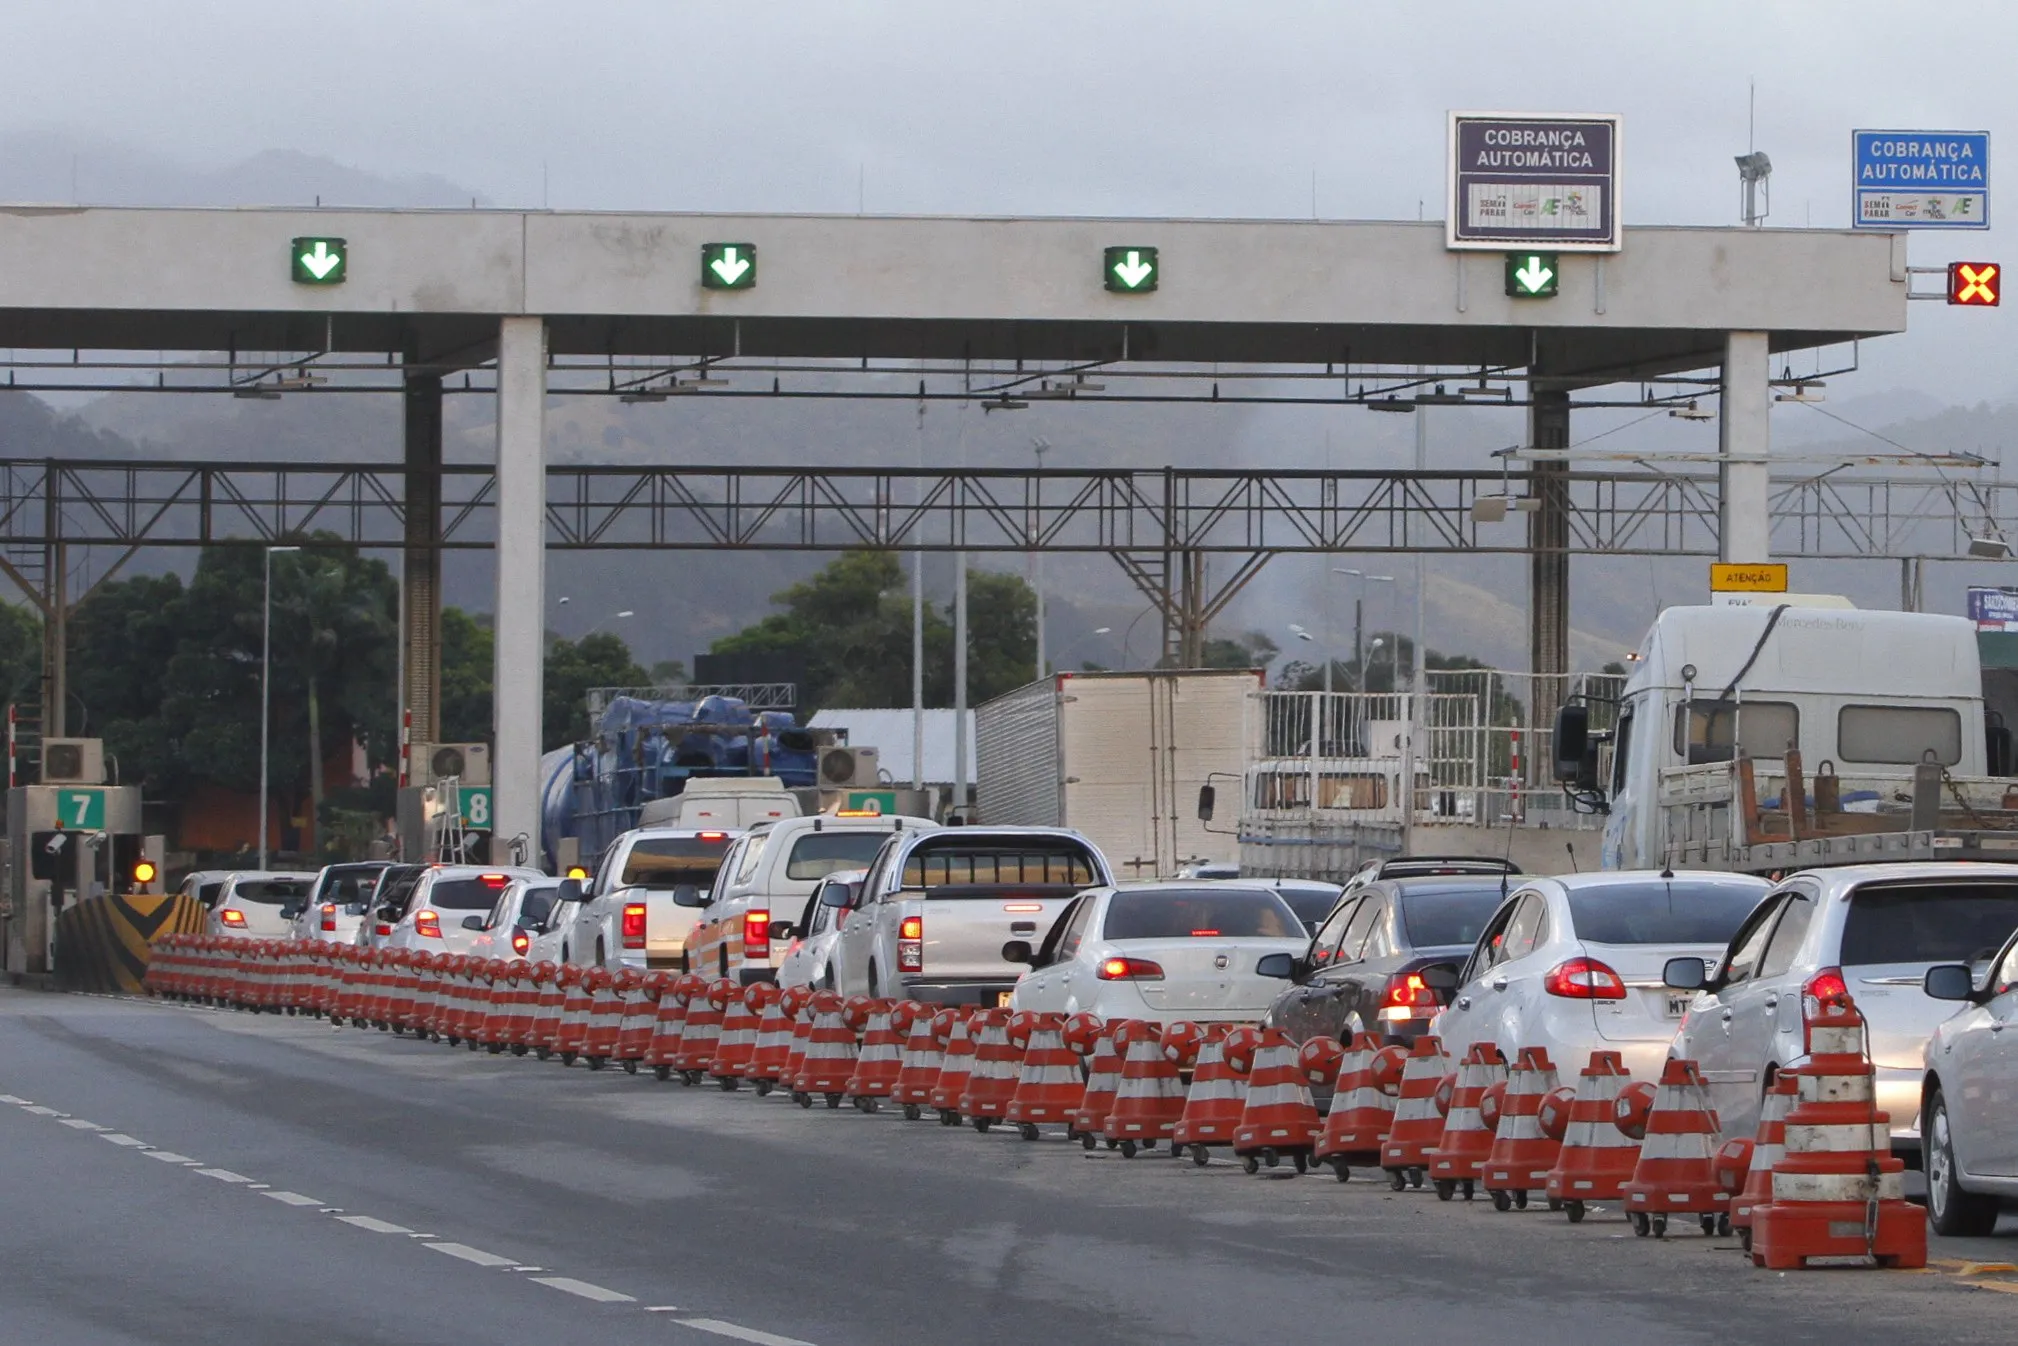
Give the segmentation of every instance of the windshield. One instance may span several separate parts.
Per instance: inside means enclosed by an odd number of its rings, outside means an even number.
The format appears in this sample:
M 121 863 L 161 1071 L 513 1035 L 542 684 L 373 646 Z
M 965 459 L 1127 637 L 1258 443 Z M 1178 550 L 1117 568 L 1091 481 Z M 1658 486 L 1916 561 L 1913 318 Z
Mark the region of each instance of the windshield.
M 645 837 L 634 842 L 626 858 L 618 887 L 670 888 L 686 883 L 705 888 L 711 885 L 726 854 L 730 839 L 726 833 L 706 833 L 683 837 Z
M 1204 937 L 1301 938 L 1305 933 L 1301 922 L 1279 897 L 1270 891 L 1215 888 L 1188 890 L 1162 890 L 1116 893 L 1109 902 L 1103 925 L 1103 938 L 1112 941 Z
M 1408 885 L 1398 897 L 1404 930 L 1411 947 L 1473 946 L 1504 897 L 1500 880 L 1462 884 Z
M 279 905 L 306 897 L 311 881 L 306 879 L 276 880 L 248 880 L 235 883 L 230 899 L 235 902 L 250 902 L 265 905 Z
M 481 911 L 488 912 L 495 903 L 500 891 L 508 880 L 501 876 L 490 878 L 446 879 L 435 882 L 428 891 L 426 899 L 429 906 L 438 910 Z
M 1606 944 L 1725 945 L 1765 894 L 1763 885 L 1681 878 L 1673 880 L 1654 879 L 1571 888 L 1568 897 L 1574 931 L 1581 940 Z
M 1843 934 L 1840 962 L 1843 967 L 1901 963 L 1974 962 L 1990 958 L 2018 924 L 2018 883 L 1926 883 L 1864 886 L 1853 892 Z
M 388 866 L 366 866 L 362 867 L 334 869 L 324 876 L 319 895 L 319 901 L 339 905 L 352 915 L 362 914 L 374 895 L 381 878 Z
M 992 843 L 952 843 L 913 852 L 906 862 L 902 886 L 910 889 L 978 885 L 1066 885 L 1086 888 L 1097 881 L 1091 855 L 1083 844 L 1064 839 L 1050 842 L 1034 838 Z
M 805 834 L 793 846 L 786 868 L 786 878 L 792 880 L 816 880 L 838 872 L 863 868 L 873 860 L 891 834 L 883 831 L 838 831 Z
M 1274 890 L 1289 906 L 1309 932 L 1314 933 L 1317 926 L 1337 902 L 1342 890 L 1337 886 L 1317 884 L 1307 885 L 1284 885 L 1275 886 Z

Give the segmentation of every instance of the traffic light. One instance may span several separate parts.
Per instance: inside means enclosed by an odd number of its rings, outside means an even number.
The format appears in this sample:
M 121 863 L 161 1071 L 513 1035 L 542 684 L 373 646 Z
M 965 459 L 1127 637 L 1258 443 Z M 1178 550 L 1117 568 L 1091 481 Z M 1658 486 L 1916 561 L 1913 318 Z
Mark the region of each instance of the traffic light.
M 161 893 L 162 838 L 151 836 L 113 834 L 110 839 L 112 868 L 110 886 L 113 892 L 123 895 Z
M 1952 262 L 1948 269 L 1947 301 L 1951 306 L 1999 306 L 2001 290 L 2001 267 L 1993 262 Z

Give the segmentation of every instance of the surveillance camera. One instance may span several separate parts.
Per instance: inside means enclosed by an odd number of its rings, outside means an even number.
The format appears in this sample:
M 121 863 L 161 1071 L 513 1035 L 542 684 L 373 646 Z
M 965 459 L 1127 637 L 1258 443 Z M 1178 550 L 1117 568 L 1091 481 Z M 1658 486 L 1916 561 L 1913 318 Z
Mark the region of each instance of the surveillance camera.
M 58 832 L 47 841 L 44 848 L 47 854 L 56 855 L 62 852 L 68 840 L 67 834 Z

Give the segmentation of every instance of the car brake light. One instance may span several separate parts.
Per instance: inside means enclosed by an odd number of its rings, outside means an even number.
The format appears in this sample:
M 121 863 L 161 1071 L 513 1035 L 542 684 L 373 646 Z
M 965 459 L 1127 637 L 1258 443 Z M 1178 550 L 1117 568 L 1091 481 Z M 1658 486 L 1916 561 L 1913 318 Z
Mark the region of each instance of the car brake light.
M 1100 980 L 1161 980 L 1164 974 L 1160 965 L 1150 960 L 1122 957 L 1113 957 L 1102 961 L 1096 974 Z
M 530 939 L 528 932 L 521 930 L 516 930 L 511 937 L 511 946 L 515 954 L 524 955 L 529 951 Z
M 220 921 L 224 925 L 236 928 L 243 928 L 246 924 L 245 916 L 240 910 L 227 908 L 220 911 Z
M 1830 967 L 1819 970 L 1804 983 L 1802 991 L 1805 1015 L 1814 1016 L 1822 1007 L 1832 1005 L 1841 1006 L 1849 1003 L 1849 994 L 1846 982 L 1839 968 Z
M 1419 1017 L 1418 1011 L 1434 1010 L 1440 1003 L 1435 991 L 1429 987 L 1419 973 L 1395 973 L 1388 979 L 1378 1017 L 1384 1020 L 1406 1020 Z
M 392 927 L 388 924 L 381 922 L 374 925 L 374 934 L 378 937 L 389 937 L 392 933 Z
M 507 885 L 510 880 L 508 875 L 501 873 L 486 873 L 479 876 L 479 881 L 489 888 L 501 888 Z
M 627 903 L 621 910 L 621 937 L 623 947 L 631 949 L 644 948 L 646 944 L 646 906 L 642 903 Z
M 1616 972 L 1600 961 L 1579 956 L 1558 965 L 1545 974 L 1544 989 L 1549 994 L 1564 998 L 1613 1001 L 1626 999 L 1626 989 L 1622 980 Z
M 898 947 L 898 971 L 906 973 L 918 973 L 923 971 L 923 920 L 921 915 L 906 916 L 900 921 Z
M 721 843 L 727 839 L 727 833 L 720 831 L 703 831 L 698 833 L 698 839 L 704 842 L 715 843 Z
M 1043 909 L 1043 904 L 1034 902 L 1012 902 L 1004 904 L 1003 911 L 1010 913 L 1022 914 L 1029 913 L 1041 913 Z
M 768 961 L 770 957 L 770 915 L 768 911 L 749 910 L 745 912 L 743 919 L 743 949 L 745 958 Z
M 320 909 L 320 918 L 319 929 L 324 932 L 333 932 L 337 929 L 335 917 L 337 907 L 333 904 L 323 904 Z
M 416 933 L 421 937 L 438 939 L 442 938 L 438 913 L 431 910 L 423 910 L 416 913 L 414 919 Z
M 1218 936 L 1221 932 L 1216 929 L 1192 929 L 1189 933 L 1191 937 L 1205 937 Z

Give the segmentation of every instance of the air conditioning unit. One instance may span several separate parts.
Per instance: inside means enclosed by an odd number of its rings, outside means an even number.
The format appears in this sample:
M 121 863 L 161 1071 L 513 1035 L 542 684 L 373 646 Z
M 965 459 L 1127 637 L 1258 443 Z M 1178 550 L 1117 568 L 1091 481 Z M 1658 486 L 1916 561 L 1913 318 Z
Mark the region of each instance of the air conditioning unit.
M 454 777 L 464 786 L 488 786 L 492 783 L 490 749 L 486 742 L 418 744 L 412 748 L 413 777 L 419 781 L 432 782 Z
M 66 784 L 99 785 L 106 781 L 102 740 L 94 738 L 82 739 L 46 739 L 42 745 L 41 780 L 43 784 Z
M 820 750 L 817 768 L 818 784 L 823 787 L 872 787 L 881 784 L 878 749 L 874 747 L 827 747 Z

